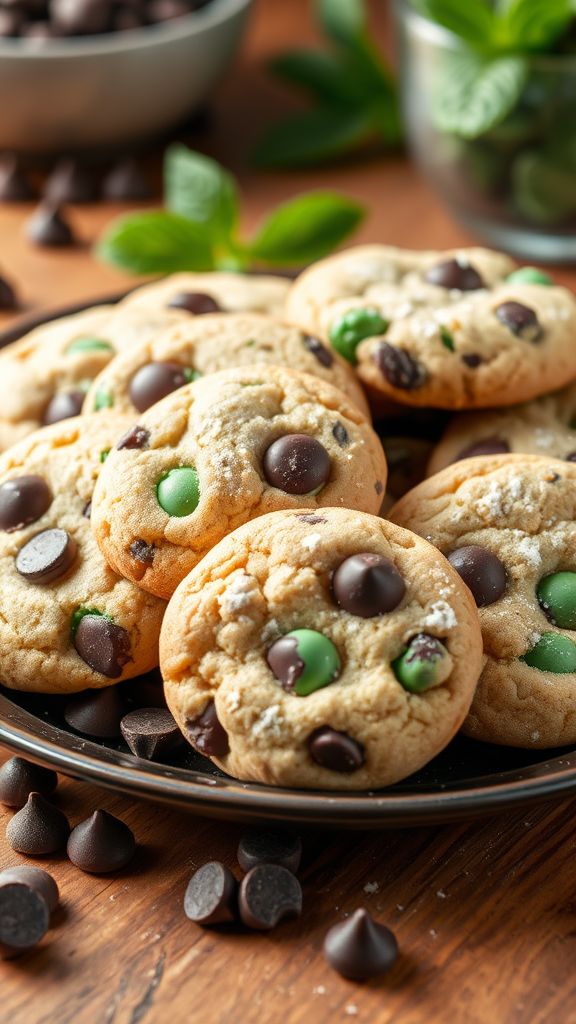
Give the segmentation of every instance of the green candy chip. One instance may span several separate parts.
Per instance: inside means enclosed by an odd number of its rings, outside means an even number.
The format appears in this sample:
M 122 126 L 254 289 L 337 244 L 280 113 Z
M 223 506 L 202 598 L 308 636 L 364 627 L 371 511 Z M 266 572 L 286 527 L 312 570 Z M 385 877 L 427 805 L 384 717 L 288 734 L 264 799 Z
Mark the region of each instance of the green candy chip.
M 101 388 L 97 390 L 94 401 L 94 407 L 96 411 L 100 411 L 104 409 L 113 407 L 114 401 L 112 394 L 108 388 Z
M 563 571 L 546 576 L 539 583 L 536 589 L 538 600 L 550 621 L 560 628 L 572 630 L 576 629 L 576 572 Z
M 66 354 L 72 354 L 96 351 L 104 351 L 114 353 L 115 350 L 112 344 L 104 339 L 90 336 L 80 336 L 72 341 L 68 346 L 66 350 Z
M 533 668 L 545 672 L 556 674 L 576 673 L 576 644 L 571 640 L 558 633 L 546 632 L 540 638 L 534 646 L 518 659 Z
M 176 517 L 183 517 L 192 514 L 198 506 L 200 495 L 198 473 L 193 467 L 183 466 L 172 469 L 162 476 L 157 485 L 156 492 L 158 503 L 169 516 Z
M 105 616 L 99 609 L 85 606 L 79 606 L 73 613 L 71 617 L 71 631 L 72 637 L 74 637 L 82 618 L 88 615 L 93 616 L 97 616 L 110 619 L 112 621 L 109 616 Z
M 352 364 L 356 364 L 356 350 L 361 341 L 367 338 L 384 334 L 388 328 L 390 321 L 382 317 L 378 310 L 371 308 L 360 308 L 350 310 L 332 322 L 329 332 L 329 337 L 332 347 L 341 355 Z
M 296 653 L 304 665 L 304 669 L 294 685 L 294 692 L 299 696 L 307 696 L 333 682 L 340 673 L 341 669 L 341 661 L 335 645 L 324 635 L 316 631 L 308 629 L 298 629 L 286 634 L 290 638 L 294 638 L 297 642 Z
M 513 271 L 506 279 L 508 283 L 532 284 L 546 286 L 550 286 L 554 284 L 552 277 L 539 269 L 534 267 L 526 266 Z
M 392 662 L 392 668 L 397 679 L 407 691 L 418 694 L 444 682 L 447 678 L 452 668 L 452 660 L 444 644 L 436 638 L 425 634 L 419 634 L 410 640 L 408 646 L 401 655 Z

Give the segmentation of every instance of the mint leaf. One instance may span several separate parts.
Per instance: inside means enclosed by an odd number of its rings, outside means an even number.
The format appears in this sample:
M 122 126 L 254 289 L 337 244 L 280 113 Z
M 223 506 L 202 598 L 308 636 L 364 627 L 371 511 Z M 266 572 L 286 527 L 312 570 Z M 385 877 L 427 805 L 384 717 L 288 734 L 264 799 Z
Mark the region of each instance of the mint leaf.
M 512 176 L 514 204 L 519 212 L 533 222 L 544 226 L 559 223 L 576 212 L 576 191 L 574 187 L 574 172 L 549 161 L 537 151 L 525 151 L 518 156 L 512 165 Z
M 436 22 L 455 34 L 469 42 L 472 46 L 480 48 L 491 42 L 494 34 L 496 18 L 489 6 L 482 0 L 415 0 L 414 5 L 418 11 L 431 20 Z M 541 0 L 546 4 L 548 0 Z
M 345 110 L 322 107 L 292 117 L 271 126 L 259 142 L 254 153 L 254 162 L 263 167 L 293 167 L 304 166 L 330 159 L 347 151 L 367 138 L 374 127 L 371 111 L 361 110 Z
M 238 216 L 238 200 L 235 180 L 220 165 L 210 158 L 179 145 L 173 145 L 166 151 L 164 173 L 165 204 L 169 210 L 197 224 L 209 228 L 213 243 L 226 244 L 235 228 Z
M 470 53 L 446 53 L 443 58 L 440 73 L 433 96 L 433 115 L 436 126 L 442 131 L 455 134 L 468 139 L 476 138 L 504 120 L 517 103 L 526 80 L 527 70 L 525 61 L 519 57 L 506 57 L 484 60 Z
M 364 216 L 364 210 L 359 204 L 334 192 L 313 192 L 298 197 L 279 206 L 265 221 L 250 245 L 250 254 L 255 260 L 275 265 L 298 266 L 323 257 L 345 239 L 356 227 Z
M 549 48 L 563 32 L 574 18 L 575 12 L 573 0 L 511 0 L 501 9 L 498 28 L 498 36 L 500 44 L 516 50 L 539 50 Z
M 326 34 L 340 44 L 346 46 L 355 44 L 364 31 L 366 21 L 363 0 L 316 0 L 317 16 Z
M 105 232 L 96 252 L 103 260 L 136 273 L 169 273 L 183 270 L 204 271 L 213 269 L 214 264 L 209 234 L 206 229 L 174 213 L 159 211 L 152 211 L 126 216 L 114 221 Z
M 351 65 L 347 58 L 328 51 L 310 50 L 285 51 L 272 59 L 269 64 L 270 70 L 283 80 L 302 88 L 313 95 L 322 104 L 330 105 L 349 104 L 358 104 L 367 98 L 362 83 L 359 83 L 355 65 Z

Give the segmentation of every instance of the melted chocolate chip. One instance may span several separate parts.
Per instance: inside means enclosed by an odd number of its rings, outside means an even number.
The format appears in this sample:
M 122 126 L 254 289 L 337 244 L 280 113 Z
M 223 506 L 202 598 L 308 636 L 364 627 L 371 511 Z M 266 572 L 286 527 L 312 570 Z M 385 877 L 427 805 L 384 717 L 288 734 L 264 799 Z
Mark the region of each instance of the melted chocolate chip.
M 123 737 L 133 754 L 138 757 L 150 760 L 159 760 L 166 756 L 176 749 L 183 741 L 182 735 L 173 717 L 167 708 L 157 707 L 150 707 L 131 711 L 123 717 L 120 726 Z
M 427 282 L 450 290 L 469 291 L 484 288 L 485 284 L 479 273 L 467 262 L 453 258 L 441 262 L 429 268 L 424 275 Z
M 28 221 L 26 227 L 27 238 L 37 245 L 43 247 L 66 247 L 75 244 L 74 234 L 59 207 L 48 203 L 42 203 Z
M 117 625 L 105 616 L 87 613 L 83 615 L 79 622 L 74 635 L 74 647 L 81 658 L 91 668 L 109 678 L 118 678 L 122 673 L 123 668 L 131 659 L 131 646 L 129 634 L 124 628 Z
M 190 742 L 200 753 L 210 757 L 224 757 L 229 751 L 228 735 L 220 723 L 217 714 L 214 702 L 210 701 L 200 716 L 194 720 L 186 722 L 186 728 Z
M 292 692 L 297 681 L 305 669 L 305 663 L 299 655 L 297 637 L 284 636 L 276 640 L 267 651 L 266 660 L 271 670 L 286 691 Z
M 149 362 L 141 367 L 132 377 L 129 383 L 128 388 L 131 400 L 137 410 L 143 412 L 169 394 L 186 384 L 189 380 L 185 367 L 175 362 L 165 361 Z
M 86 396 L 84 391 L 77 389 L 69 391 L 57 393 L 50 401 L 44 412 L 42 421 L 43 425 L 48 425 L 79 415 L 81 411 Z
M 321 365 L 328 368 L 332 366 L 334 362 L 334 358 L 332 354 L 324 344 L 320 340 L 313 336 L 305 334 L 302 339 L 304 347 L 313 355 Z
M 485 455 L 498 454 L 505 454 L 510 452 L 510 446 L 505 440 L 494 437 L 483 439 L 474 443 L 461 451 L 456 457 L 454 461 L 459 461 L 468 458 Z
M 146 565 L 152 565 L 155 553 L 155 548 L 153 544 L 147 544 L 143 539 L 137 539 L 132 542 L 129 549 L 132 556 L 139 562 Z
M 323 524 L 327 522 L 326 518 L 322 516 L 311 514 L 300 514 L 296 516 L 297 519 L 310 525 Z
M 379 370 L 391 386 L 400 390 L 414 390 L 424 385 L 427 375 L 423 367 L 405 351 L 383 341 L 378 345 L 373 357 Z
M 343 448 L 347 446 L 350 442 L 349 434 L 343 424 L 339 421 L 337 421 L 332 428 L 332 433 L 339 446 Z
M 124 712 L 124 706 L 117 688 L 110 686 L 100 690 L 87 691 L 66 704 L 64 712 L 64 719 L 74 730 L 82 734 L 98 738 L 116 738 L 120 736 L 120 722 Z
M 20 575 L 31 582 L 48 584 L 65 575 L 74 563 L 77 551 L 77 543 L 65 530 L 54 528 L 45 530 L 37 534 L 20 549 L 15 560 L 16 568 Z
M 243 870 L 247 872 L 261 864 L 275 864 L 280 865 L 293 873 L 297 872 L 302 857 L 302 842 L 300 837 L 283 830 L 272 830 L 250 829 L 241 836 L 237 851 L 238 862 Z
M 69 822 L 64 814 L 38 793 L 32 792 L 24 806 L 17 812 L 8 824 L 6 831 L 6 837 L 13 850 L 28 855 L 35 856 L 53 853 L 61 849 L 66 843 L 70 830 Z
M 489 550 L 478 545 L 468 545 L 456 549 L 448 555 L 448 560 L 471 591 L 477 606 L 482 607 L 492 604 L 500 598 L 506 590 L 507 578 L 505 567 L 499 558 Z
M 461 357 L 462 362 L 464 362 L 468 367 L 473 369 L 478 367 L 483 361 L 481 357 L 477 354 L 472 353 L 470 354 L 463 354 Z
M 530 342 L 538 342 L 543 336 L 543 329 L 534 310 L 515 301 L 510 301 L 500 304 L 494 311 L 498 320 L 514 335 Z
M 127 865 L 135 853 L 136 845 L 133 833 L 125 823 L 104 810 L 96 810 L 91 817 L 82 822 L 73 829 L 68 840 L 67 853 L 72 863 L 85 872 L 98 874 L 114 872 L 120 870 Z
M 270 485 L 290 494 L 302 495 L 309 494 L 325 485 L 329 479 L 331 468 L 330 456 L 322 444 L 313 437 L 305 434 L 288 434 L 279 438 L 268 447 L 263 457 L 263 469 L 265 478 Z
M 21 808 L 25 805 L 31 792 L 37 792 L 44 796 L 50 796 L 57 787 L 58 779 L 54 771 L 37 765 L 18 757 L 12 757 L 0 767 L 0 802 L 11 807 Z
M 302 909 L 302 891 L 298 881 L 293 873 L 280 865 L 272 864 L 261 864 L 251 869 L 241 883 L 239 894 L 239 909 L 241 918 L 244 924 L 251 928 L 259 930 L 270 930 L 286 918 L 300 916 Z
M 129 449 L 144 449 L 148 447 L 150 437 L 150 433 L 146 428 L 136 425 L 124 434 L 116 445 L 116 450 Z
M 189 919 L 204 926 L 226 923 L 235 920 L 237 916 L 237 901 L 238 885 L 230 869 L 220 862 L 208 862 L 199 868 L 191 877 L 184 896 L 184 912 Z
M 315 762 L 321 766 L 330 770 L 343 773 L 351 773 L 362 767 L 365 759 L 363 746 L 346 733 L 335 730 L 328 726 L 324 726 L 314 731 L 308 739 L 308 747 L 310 755 Z
M 374 921 L 365 909 L 359 908 L 350 917 L 331 928 L 326 935 L 324 943 L 324 953 L 330 965 L 343 976 L 352 980 L 360 981 L 377 976 L 389 970 L 398 958 L 398 946 L 394 934 L 386 927 Z
M 344 560 L 335 571 L 332 582 L 332 591 L 337 604 L 352 615 L 368 618 L 390 612 L 402 601 L 406 590 L 404 579 L 390 559 L 373 553 L 358 553 Z
M 36 474 L 10 478 L 0 486 L 0 529 L 8 532 L 12 532 L 39 519 L 48 509 L 52 501 L 52 495 L 44 479 Z
M 202 315 L 213 313 L 220 312 L 221 308 L 218 302 L 211 296 L 205 293 L 188 291 L 179 293 L 173 296 L 169 303 L 169 308 L 182 309 L 194 315 Z

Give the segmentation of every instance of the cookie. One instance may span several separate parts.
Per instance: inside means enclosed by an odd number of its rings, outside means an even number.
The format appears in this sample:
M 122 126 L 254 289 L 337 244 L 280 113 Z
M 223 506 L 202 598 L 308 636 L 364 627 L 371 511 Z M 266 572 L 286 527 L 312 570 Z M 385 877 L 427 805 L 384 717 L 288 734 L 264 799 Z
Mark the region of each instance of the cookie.
M 145 341 L 160 330 L 176 324 L 186 317 L 177 311 L 128 310 L 115 306 L 100 306 L 44 324 L 0 353 L 0 451 L 7 448 L 40 427 L 79 414 L 89 385 L 115 355 L 139 341 Z
M 525 401 L 572 381 L 576 375 L 576 355 L 572 341 L 576 326 L 576 298 L 566 289 L 554 286 L 547 276 L 526 268 L 514 272 L 514 264 L 504 255 L 480 248 L 435 252 L 411 252 L 383 246 L 363 246 L 340 253 L 312 266 L 296 280 L 287 298 L 286 317 L 329 343 L 354 363 L 361 381 L 377 396 L 383 395 L 405 405 L 452 409 L 502 406 Z
M 0 678 L 3 684 L 14 689 L 50 693 L 67 693 L 90 688 L 100 688 L 152 669 L 158 662 L 158 639 L 165 603 L 116 575 L 102 558 L 90 527 L 90 503 L 95 482 L 108 450 L 129 425 L 127 418 L 112 415 L 71 418 L 34 433 L 0 456 Z
M 540 454 L 576 462 L 576 387 L 572 385 L 560 391 L 508 409 L 465 414 L 454 417 L 431 455 L 427 471 L 430 475 L 459 460 L 477 455 L 519 453 Z
M 546 457 L 520 454 L 484 456 L 460 461 L 420 484 L 391 509 L 390 518 L 396 523 L 425 537 L 440 549 L 469 586 L 479 610 L 486 661 L 464 730 L 471 736 L 488 742 L 530 748 L 554 747 L 576 742 L 576 464 Z
M 388 785 L 419 769 L 448 743 L 467 713 L 481 666 L 481 638 L 476 610 L 467 589 L 443 557 L 427 542 L 377 517 L 347 509 L 323 508 L 316 512 L 280 511 L 246 524 L 219 543 L 183 581 L 169 604 L 161 635 L 161 666 L 167 702 L 187 741 L 234 777 L 276 785 L 332 789 L 363 789 Z
M 218 312 L 259 312 L 277 315 L 282 314 L 290 282 L 281 276 L 214 272 L 210 273 L 178 273 L 140 287 L 129 294 L 122 302 L 123 307 L 146 309 L 150 310 L 177 309 L 193 315 L 201 315 Z
M 282 365 L 318 376 L 341 389 L 365 415 L 370 415 L 366 399 L 352 369 L 347 362 L 317 339 L 296 328 L 263 314 L 246 313 L 242 314 L 212 314 L 188 319 L 117 356 L 96 379 L 86 398 L 84 410 L 89 412 L 103 406 L 103 396 L 114 409 L 136 416 L 167 395 L 191 380 L 224 369 L 257 363 L 270 363 Z
M 342 392 L 316 377 L 272 365 L 258 364 L 207 376 L 177 390 L 143 414 L 125 440 L 119 443 L 106 461 L 94 493 L 92 524 L 103 553 L 115 570 L 158 596 L 169 597 L 181 580 L 214 545 L 235 528 L 260 515 L 283 508 L 317 508 L 326 505 L 342 505 L 376 513 L 381 505 L 386 479 L 386 463 L 381 444 L 364 417 Z

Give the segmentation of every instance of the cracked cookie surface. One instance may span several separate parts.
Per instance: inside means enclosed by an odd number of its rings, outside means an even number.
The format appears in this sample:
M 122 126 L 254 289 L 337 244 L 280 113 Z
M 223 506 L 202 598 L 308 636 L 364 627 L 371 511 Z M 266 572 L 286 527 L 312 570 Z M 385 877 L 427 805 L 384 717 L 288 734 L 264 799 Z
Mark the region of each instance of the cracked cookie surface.
M 220 542 L 183 581 L 169 603 L 161 635 L 161 665 L 167 701 L 187 740 L 233 776 L 275 785 L 337 789 L 363 789 L 388 785 L 418 769 L 447 744 L 467 713 L 481 666 L 481 639 L 477 613 L 468 591 L 446 561 L 428 542 L 375 516 L 345 509 L 279 511 L 248 523 Z M 417 639 L 420 653 L 410 661 Z
M 193 315 L 217 312 L 237 312 L 250 311 L 281 315 L 284 305 L 290 282 L 281 276 L 218 272 L 206 273 L 186 273 L 173 274 L 161 280 L 144 285 L 128 294 L 121 304 L 124 307 L 160 310 L 168 308 L 177 308 Z

